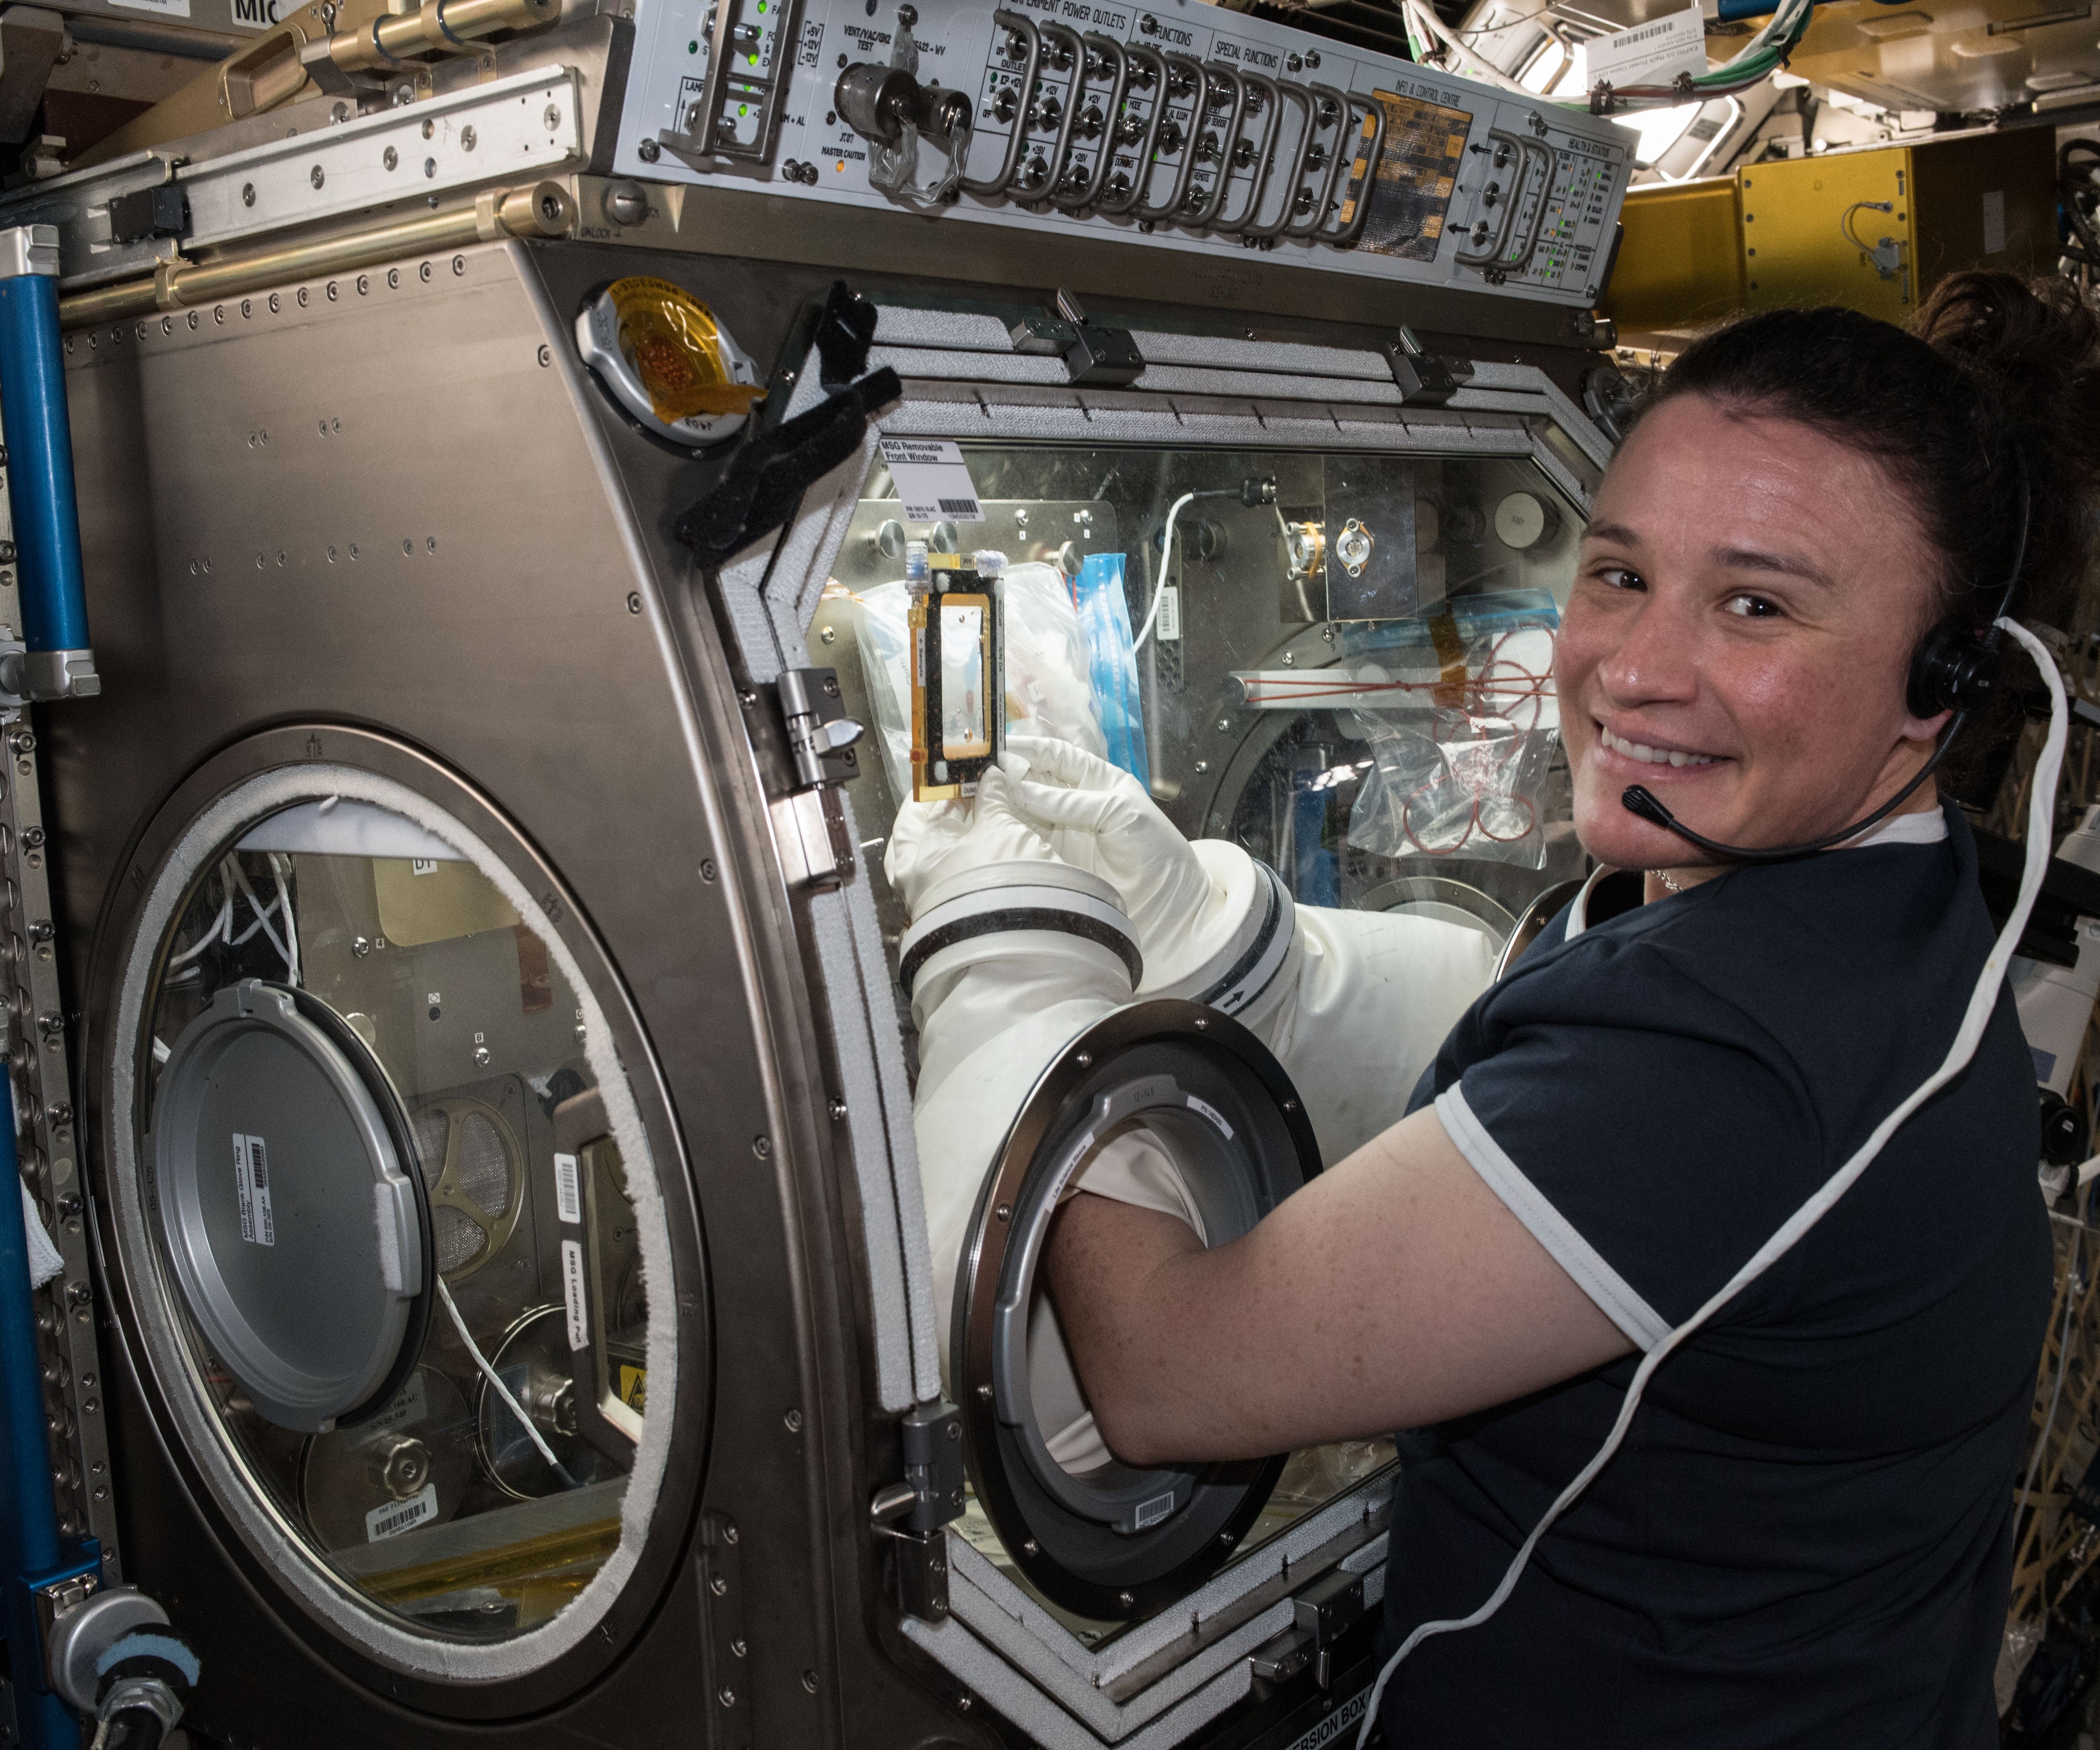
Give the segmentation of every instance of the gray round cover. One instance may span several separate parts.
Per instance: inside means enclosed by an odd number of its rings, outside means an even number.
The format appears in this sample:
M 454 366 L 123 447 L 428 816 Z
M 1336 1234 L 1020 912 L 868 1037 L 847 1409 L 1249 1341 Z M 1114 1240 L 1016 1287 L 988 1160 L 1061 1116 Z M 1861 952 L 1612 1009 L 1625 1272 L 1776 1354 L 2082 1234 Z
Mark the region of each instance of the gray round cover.
M 398 1098 L 362 1043 L 313 997 L 253 979 L 224 990 L 179 1035 L 160 1075 L 150 1146 L 161 1235 L 180 1298 L 211 1355 L 235 1377 L 267 1420 L 291 1430 L 322 1433 L 396 1389 L 425 1333 L 430 1269 L 429 1219 Z

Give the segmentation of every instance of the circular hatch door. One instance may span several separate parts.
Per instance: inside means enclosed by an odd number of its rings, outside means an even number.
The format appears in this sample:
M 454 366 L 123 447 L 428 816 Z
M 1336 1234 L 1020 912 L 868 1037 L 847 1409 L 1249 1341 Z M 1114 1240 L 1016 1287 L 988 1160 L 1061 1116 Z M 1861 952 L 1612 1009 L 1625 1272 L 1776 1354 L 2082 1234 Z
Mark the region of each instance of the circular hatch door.
M 950 1372 L 963 1406 L 966 1462 L 977 1497 L 1004 1546 L 1030 1583 L 1052 1602 L 1086 1617 L 1110 1621 L 1146 1615 L 1180 1597 L 1232 1556 L 1273 1490 L 1286 1458 L 1146 1470 L 1123 1464 L 1070 1410 L 1082 1404 L 1039 1273 L 1050 1222 L 1061 1199 L 1110 1144 L 1134 1137 L 1167 1156 L 1211 1246 L 1237 1238 L 1321 1169 L 1317 1143 L 1290 1081 L 1273 1056 L 1248 1029 L 1201 1003 L 1158 999 L 1115 1012 L 1070 1042 L 1039 1079 L 1003 1143 L 975 1207 L 956 1284 Z

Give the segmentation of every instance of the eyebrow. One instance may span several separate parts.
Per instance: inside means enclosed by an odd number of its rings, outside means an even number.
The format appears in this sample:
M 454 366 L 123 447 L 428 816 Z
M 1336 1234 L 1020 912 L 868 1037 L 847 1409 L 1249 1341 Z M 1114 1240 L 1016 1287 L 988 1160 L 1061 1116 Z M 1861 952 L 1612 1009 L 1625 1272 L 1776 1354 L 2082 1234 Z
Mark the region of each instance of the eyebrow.
M 1796 577 L 1824 588 L 1833 586 L 1829 575 L 1803 558 L 1753 548 L 1732 546 L 1713 549 L 1712 558 L 1730 569 L 1764 572 Z M 1612 522 L 1592 522 L 1584 528 L 1582 539 L 1638 549 L 1645 544 L 1637 531 L 1627 525 Z

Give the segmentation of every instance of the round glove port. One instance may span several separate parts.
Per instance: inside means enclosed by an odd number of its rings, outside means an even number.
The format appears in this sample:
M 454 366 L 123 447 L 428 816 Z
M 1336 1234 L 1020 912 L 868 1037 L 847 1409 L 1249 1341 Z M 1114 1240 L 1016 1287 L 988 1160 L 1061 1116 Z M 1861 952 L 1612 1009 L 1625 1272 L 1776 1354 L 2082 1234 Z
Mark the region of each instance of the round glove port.
M 1285 1459 L 1140 1470 L 1112 1458 L 1071 1470 L 1053 1456 L 1039 1404 L 1048 1311 L 1039 1306 L 1039 1271 L 1057 1206 L 1106 1142 L 1137 1131 L 1171 1157 L 1212 1245 L 1237 1238 L 1321 1169 L 1317 1144 L 1288 1076 L 1255 1036 L 1214 1010 L 1182 1000 L 1157 1000 L 1117 1011 L 1074 1039 L 1043 1074 L 1008 1132 L 981 1192 L 956 1283 L 950 1372 L 964 1405 L 966 1464 L 980 1504 L 1021 1572 L 1052 1603 L 1097 1620 L 1141 1617 L 1176 1599 L 1230 1558 L 1266 1503 Z

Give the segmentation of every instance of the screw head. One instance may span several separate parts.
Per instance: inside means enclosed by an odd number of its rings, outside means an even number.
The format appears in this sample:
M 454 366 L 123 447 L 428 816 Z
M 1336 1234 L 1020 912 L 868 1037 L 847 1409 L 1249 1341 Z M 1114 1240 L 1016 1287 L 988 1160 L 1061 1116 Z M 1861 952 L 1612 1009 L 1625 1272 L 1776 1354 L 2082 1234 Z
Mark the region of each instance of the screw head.
M 318 190 L 324 186 L 325 180 L 325 174 L 324 167 L 319 164 L 315 164 L 310 170 L 310 183 L 314 189 Z
M 773 1150 L 769 1137 L 761 1135 L 754 1138 L 752 1144 L 752 1151 L 757 1157 L 761 1159 L 768 1158 Z
M 703 859 L 699 867 L 699 871 L 703 881 L 712 884 L 718 878 L 718 867 L 712 858 Z
M 1127 1591 L 1122 1591 L 1118 1594 L 1118 1602 L 1122 1608 L 1129 1609 L 1134 1607 L 1134 1595 Z
M 1082 1051 L 1076 1054 L 1074 1060 L 1077 1066 L 1082 1069 L 1090 1068 L 1093 1061 L 1091 1053 Z
M 801 1674 L 801 1682 L 806 1693 L 813 1695 L 817 1693 L 818 1684 L 818 1673 L 813 1669 L 805 1669 Z
M 1011 1221 L 1012 1212 L 1012 1205 L 1002 1203 L 997 1206 L 995 1212 L 996 1219 L 1003 1223 Z
M 848 1115 L 849 1109 L 845 1101 L 835 1096 L 829 1102 L 828 1109 L 831 1117 L 835 1121 L 842 1120 Z
M 638 144 L 638 155 L 644 162 L 655 163 L 660 160 L 661 154 L 660 144 L 653 139 L 644 139 Z
M 251 208 L 256 204 L 256 190 L 253 183 L 247 183 L 243 185 L 241 196 L 245 206 Z
M 474 1060 L 477 1067 L 486 1068 L 491 1061 L 491 1052 L 485 1045 L 476 1047 L 473 1054 Z
M 630 592 L 626 597 L 627 610 L 633 615 L 639 615 L 642 611 L 642 598 L 638 592 Z
M 784 1413 L 783 1423 L 789 1432 L 798 1435 L 803 1426 L 803 1414 L 798 1408 L 791 1408 Z

